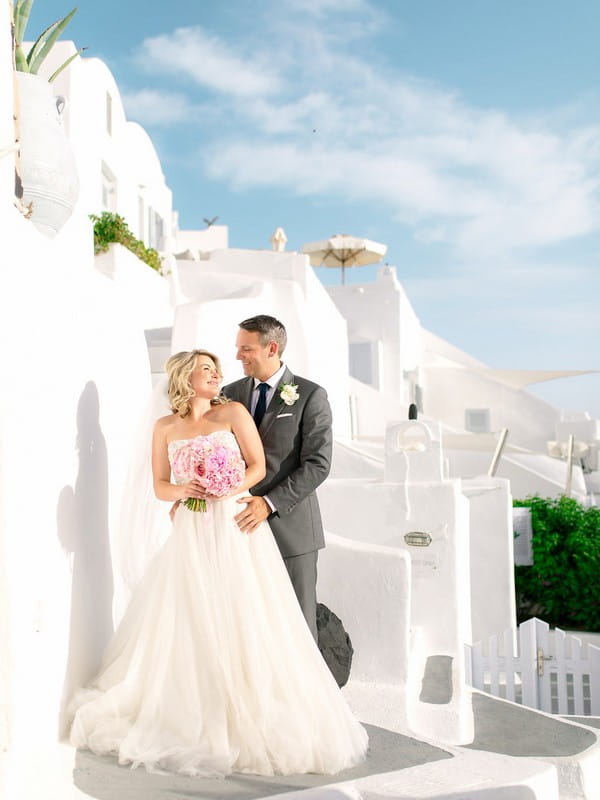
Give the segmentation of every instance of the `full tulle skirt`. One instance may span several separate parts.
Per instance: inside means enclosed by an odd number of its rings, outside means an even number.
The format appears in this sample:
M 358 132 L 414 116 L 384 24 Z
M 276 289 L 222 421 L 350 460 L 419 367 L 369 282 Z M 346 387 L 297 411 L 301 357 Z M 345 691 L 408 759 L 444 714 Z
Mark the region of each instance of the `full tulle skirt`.
M 269 526 L 265 522 L 253 534 L 242 533 L 232 519 L 241 510 L 234 497 L 208 503 L 207 512 L 193 512 L 180 505 L 171 534 L 135 591 L 127 611 L 106 652 L 102 670 L 90 688 L 78 692 L 71 706 L 74 716 L 70 741 L 99 754 L 117 753 L 119 762 L 195 775 L 216 777 L 238 772 L 261 774 L 334 773 L 357 764 L 366 756 L 367 734 L 353 715 L 318 650 L 303 617 Z

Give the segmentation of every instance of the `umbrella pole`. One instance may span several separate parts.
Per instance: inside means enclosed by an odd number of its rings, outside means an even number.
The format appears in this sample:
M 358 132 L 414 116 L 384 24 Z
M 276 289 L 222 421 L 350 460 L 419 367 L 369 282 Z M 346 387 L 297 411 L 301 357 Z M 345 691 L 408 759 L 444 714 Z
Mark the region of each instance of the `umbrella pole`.
M 342 262 L 341 271 L 342 281 L 342 285 L 345 285 L 345 267 L 343 263 Z

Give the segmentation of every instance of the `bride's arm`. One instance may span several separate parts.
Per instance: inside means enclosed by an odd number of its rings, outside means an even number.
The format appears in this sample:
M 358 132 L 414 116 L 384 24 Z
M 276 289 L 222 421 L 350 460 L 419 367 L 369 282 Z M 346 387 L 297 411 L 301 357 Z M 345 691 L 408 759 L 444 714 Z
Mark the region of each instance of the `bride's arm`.
M 184 500 L 189 497 L 200 497 L 203 490 L 199 483 L 195 480 L 182 484 L 171 484 L 171 469 L 168 456 L 167 431 L 164 420 L 169 418 L 162 418 L 157 421 L 154 430 L 152 445 L 152 468 L 154 493 L 159 500 L 170 501 Z
M 236 494 L 246 490 L 257 484 L 265 477 L 266 471 L 264 450 L 253 418 L 242 404 L 233 401 L 225 406 L 227 410 L 232 431 L 237 439 L 242 455 L 246 464 L 245 480 L 234 490 Z

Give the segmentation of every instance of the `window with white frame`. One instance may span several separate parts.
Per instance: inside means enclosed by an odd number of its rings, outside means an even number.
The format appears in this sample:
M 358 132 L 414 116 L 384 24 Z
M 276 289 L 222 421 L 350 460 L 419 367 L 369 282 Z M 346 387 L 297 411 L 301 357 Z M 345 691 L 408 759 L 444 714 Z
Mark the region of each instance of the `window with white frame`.
M 117 195 L 117 183 L 115 175 L 105 162 L 102 162 L 101 169 L 102 193 L 102 206 L 104 210 L 111 211 L 116 211 Z
M 163 249 L 163 242 L 165 230 L 164 229 L 164 221 L 162 217 L 157 213 L 155 213 L 154 224 L 154 231 L 155 243 L 154 247 L 158 250 Z
M 106 129 L 108 134 L 112 137 L 112 124 L 113 120 L 112 115 L 112 97 L 109 92 L 106 92 Z
M 138 213 L 137 236 L 141 241 L 146 242 L 146 207 L 144 197 L 138 194 Z
M 149 206 L 147 212 L 147 246 L 158 250 L 161 246 L 164 233 L 164 223 L 163 219 L 153 208 Z

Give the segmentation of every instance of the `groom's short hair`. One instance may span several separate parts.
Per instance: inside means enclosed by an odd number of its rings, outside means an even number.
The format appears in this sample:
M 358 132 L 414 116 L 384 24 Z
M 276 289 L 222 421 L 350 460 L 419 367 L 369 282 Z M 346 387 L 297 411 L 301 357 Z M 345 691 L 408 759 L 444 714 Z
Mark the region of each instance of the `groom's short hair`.
M 258 333 L 261 344 L 265 346 L 271 341 L 275 341 L 278 345 L 278 351 L 281 356 L 287 344 L 287 335 L 285 327 L 280 321 L 273 317 L 268 315 L 258 315 L 247 319 L 239 323 L 239 327 L 244 330 Z

